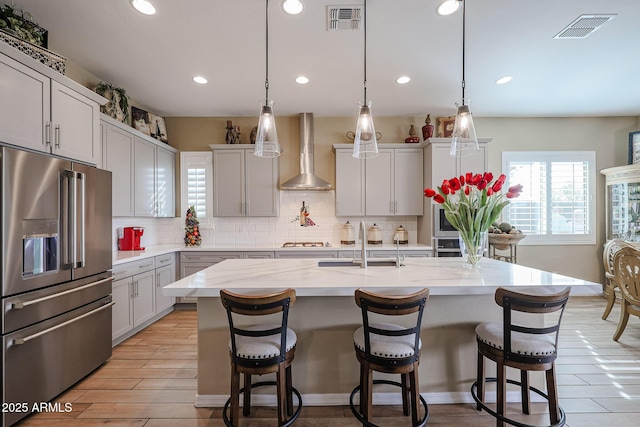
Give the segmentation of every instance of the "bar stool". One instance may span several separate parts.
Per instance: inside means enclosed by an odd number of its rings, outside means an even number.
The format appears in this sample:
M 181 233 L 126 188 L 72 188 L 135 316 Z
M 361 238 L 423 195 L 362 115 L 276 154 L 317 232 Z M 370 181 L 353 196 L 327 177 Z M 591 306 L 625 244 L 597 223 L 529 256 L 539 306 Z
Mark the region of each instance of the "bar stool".
M 289 310 L 296 298 L 294 289 L 288 289 L 279 293 L 258 296 L 238 295 L 225 290 L 220 291 L 221 301 L 227 312 L 230 331 L 230 341 L 229 346 L 231 362 L 231 394 L 223 409 L 223 419 L 226 426 L 233 427 L 237 426 L 239 421 L 239 395 L 243 393 L 243 415 L 248 416 L 250 412 L 252 388 L 268 385 L 276 385 L 277 401 L 278 425 L 282 427 L 290 426 L 298 417 L 302 408 L 301 394 L 292 386 L 291 373 L 291 364 L 294 358 L 297 335 L 287 327 Z M 259 316 L 276 315 L 281 312 L 279 324 L 263 324 L 248 326 L 239 326 L 238 321 L 247 319 L 246 316 Z M 276 381 L 251 382 L 251 375 L 262 375 L 276 372 Z M 293 393 L 298 397 L 298 409 L 293 413 Z M 240 373 L 244 374 L 244 388 L 240 388 Z M 230 406 L 231 417 L 227 415 Z
M 565 413 L 558 404 L 558 400 L 555 373 L 555 361 L 557 357 L 557 342 L 561 319 L 569 297 L 570 287 L 560 290 L 541 287 L 534 289 L 530 288 L 517 291 L 498 288 L 495 294 L 495 302 L 503 308 L 503 322 L 482 323 L 476 327 L 476 333 L 478 350 L 477 369 L 477 380 L 471 387 L 471 393 L 479 410 L 483 409 L 496 418 L 496 427 L 503 427 L 505 423 L 521 427 L 530 426 L 505 417 L 506 393 L 506 383 L 517 385 L 521 387 L 522 411 L 525 415 L 530 413 L 530 389 L 548 401 L 551 427 L 563 426 L 566 420 Z M 515 323 L 512 319 L 513 311 L 538 314 L 556 313 L 556 317 L 550 326 L 528 326 L 520 322 Z M 536 388 L 529 385 L 528 371 L 545 371 L 547 394 Z M 485 382 L 497 382 L 496 411 L 491 410 L 485 403 Z M 484 378 L 484 357 L 497 362 L 497 378 Z M 520 382 L 506 378 L 506 366 L 520 370 Z
M 356 357 L 360 365 L 360 384 L 353 389 L 350 398 L 350 405 L 353 415 L 366 427 L 376 427 L 372 422 L 372 397 L 374 384 L 386 384 L 401 387 L 404 416 L 412 415 L 412 426 L 417 427 L 424 426 L 429 416 L 429 410 L 426 402 L 419 392 L 418 369 L 421 351 L 420 331 L 423 313 L 429 294 L 429 289 L 425 289 L 410 295 L 398 296 L 380 295 L 360 289 L 356 290 L 355 295 L 356 304 L 361 308 L 363 324 L 354 334 L 354 344 Z M 401 326 L 395 323 L 375 323 L 370 321 L 375 317 L 383 320 L 391 316 L 413 317 L 411 327 Z M 401 375 L 401 383 L 385 380 L 373 380 L 373 371 Z M 354 395 L 360 391 L 359 410 L 354 407 Z M 424 407 L 424 417 L 419 419 L 419 411 L 418 398 Z

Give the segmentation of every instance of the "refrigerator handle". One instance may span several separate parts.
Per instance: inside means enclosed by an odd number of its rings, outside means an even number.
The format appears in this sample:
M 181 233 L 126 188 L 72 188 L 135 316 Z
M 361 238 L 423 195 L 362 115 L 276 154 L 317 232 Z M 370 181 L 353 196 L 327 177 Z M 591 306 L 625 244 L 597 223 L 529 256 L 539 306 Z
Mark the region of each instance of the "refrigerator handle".
M 79 258 L 75 258 L 75 267 L 77 268 L 85 266 L 86 259 L 85 250 L 85 241 L 86 235 L 85 230 L 86 202 L 86 174 L 78 172 L 76 172 L 76 180 L 80 182 L 80 210 L 79 229 L 76 230 L 80 232 L 79 240 Z M 74 240 L 77 244 L 78 242 Z
M 74 249 L 74 223 L 73 219 L 75 216 L 74 212 L 75 206 L 74 200 L 75 186 L 74 172 L 69 170 L 63 170 L 61 180 L 62 199 L 61 204 L 61 225 L 63 238 L 61 239 L 62 267 L 67 269 L 72 268 L 72 263 L 75 258 Z

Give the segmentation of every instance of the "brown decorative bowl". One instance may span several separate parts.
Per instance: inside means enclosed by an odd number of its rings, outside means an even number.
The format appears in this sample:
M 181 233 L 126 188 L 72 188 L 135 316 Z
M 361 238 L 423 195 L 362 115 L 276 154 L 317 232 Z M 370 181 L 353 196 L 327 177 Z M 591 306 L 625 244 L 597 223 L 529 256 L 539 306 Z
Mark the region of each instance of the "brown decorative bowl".
M 488 233 L 489 243 L 497 249 L 502 250 L 508 249 L 511 244 L 517 244 L 521 240 L 527 236 L 524 234 L 510 234 L 504 233 L 500 234 L 492 233 Z

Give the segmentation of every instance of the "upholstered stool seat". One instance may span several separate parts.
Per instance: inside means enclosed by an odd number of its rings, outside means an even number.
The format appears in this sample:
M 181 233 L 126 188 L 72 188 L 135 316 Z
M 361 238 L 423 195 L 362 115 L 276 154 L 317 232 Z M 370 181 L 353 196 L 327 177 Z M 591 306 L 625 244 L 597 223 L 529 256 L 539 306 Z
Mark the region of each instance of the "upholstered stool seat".
M 530 413 L 530 391 L 537 393 L 548 401 L 551 427 L 557 427 L 565 425 L 565 413 L 558 404 L 557 389 L 555 375 L 555 360 L 557 356 L 557 342 L 561 319 L 569 297 L 570 288 L 558 289 L 541 287 L 536 289 L 521 289 L 517 291 L 500 288 L 495 292 L 495 300 L 503 309 L 503 323 L 489 322 L 478 325 L 475 330 L 478 349 L 477 370 L 477 379 L 471 388 L 471 393 L 477 404 L 477 410 L 484 410 L 496 418 L 496 427 L 503 427 L 505 423 L 521 427 L 529 425 L 509 418 L 505 415 L 507 383 L 521 386 L 522 411 L 525 415 Z M 528 371 L 545 371 L 547 394 L 529 385 Z M 485 404 L 485 382 L 497 382 L 497 387 L 495 412 Z M 484 369 L 484 357 L 495 361 L 497 366 L 497 378 L 485 378 Z M 506 378 L 506 366 L 520 370 L 520 382 Z M 518 317 L 515 312 L 526 313 Z M 540 316 L 553 315 L 553 319 Z
M 428 288 L 411 295 L 399 296 L 389 296 L 376 294 L 359 289 L 355 293 L 356 304 L 361 308 L 363 325 L 354 332 L 354 346 L 357 360 L 360 364 L 360 384 L 351 392 L 350 405 L 353 415 L 366 427 L 376 426 L 372 422 L 372 397 L 374 384 L 386 384 L 400 387 L 401 391 L 404 415 L 412 414 L 412 426 L 425 426 L 429 413 L 426 402 L 419 393 L 418 370 L 422 344 L 420 337 L 420 331 L 423 312 L 429 293 Z M 405 326 L 394 323 L 371 321 L 374 316 L 386 318 L 403 316 L 410 317 L 414 319 L 403 322 L 412 326 Z M 373 380 L 372 371 L 401 375 L 401 383 L 387 380 Z M 419 400 L 424 408 L 424 416 L 419 418 Z M 358 392 L 360 400 L 358 410 L 354 402 L 354 397 Z
M 291 367 L 297 343 L 297 335 L 287 327 L 289 309 L 295 301 L 295 290 L 289 289 L 275 294 L 255 296 L 233 294 L 225 289 L 220 291 L 222 304 L 226 308 L 230 331 L 229 350 L 231 361 L 231 394 L 224 407 L 222 414 L 225 425 L 229 427 L 239 426 L 240 409 L 239 395 L 243 394 L 243 415 L 250 415 L 252 388 L 269 385 L 276 385 L 278 427 L 289 427 L 298 417 L 302 408 L 301 394 L 292 386 Z M 271 322 L 280 313 L 280 323 L 271 323 L 244 325 L 248 318 L 267 315 Z M 276 381 L 251 382 L 252 375 L 260 375 L 276 373 Z M 297 395 L 298 403 L 297 409 L 294 413 L 293 394 Z M 240 374 L 244 375 L 244 387 L 240 389 Z

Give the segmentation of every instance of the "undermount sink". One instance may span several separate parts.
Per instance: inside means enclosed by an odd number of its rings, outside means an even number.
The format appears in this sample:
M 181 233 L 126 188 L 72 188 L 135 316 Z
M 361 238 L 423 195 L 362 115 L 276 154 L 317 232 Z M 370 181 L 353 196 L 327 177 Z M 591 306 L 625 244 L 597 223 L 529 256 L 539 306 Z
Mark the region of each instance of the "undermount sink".
M 360 267 L 360 263 L 356 261 L 348 260 L 328 260 L 326 261 L 318 261 L 318 267 Z M 367 262 L 367 267 L 396 267 L 396 260 L 369 259 Z M 400 267 L 405 264 L 400 263 Z

